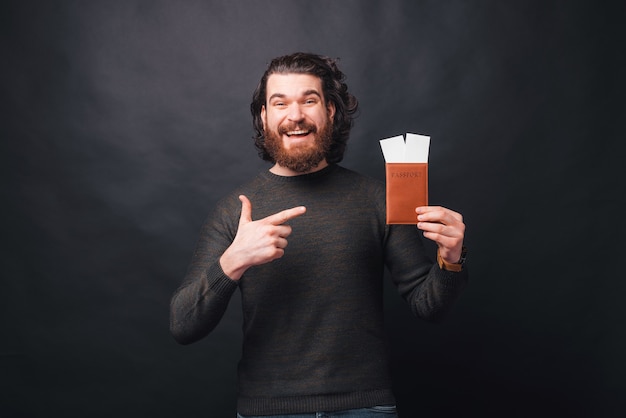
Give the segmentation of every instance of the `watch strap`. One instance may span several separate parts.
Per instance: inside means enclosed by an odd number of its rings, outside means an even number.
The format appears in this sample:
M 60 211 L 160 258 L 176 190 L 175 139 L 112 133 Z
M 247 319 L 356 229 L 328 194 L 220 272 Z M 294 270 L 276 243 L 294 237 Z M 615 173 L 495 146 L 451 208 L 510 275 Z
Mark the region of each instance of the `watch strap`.
M 437 253 L 437 262 L 440 268 L 440 269 L 453 272 L 460 272 L 463 268 L 466 260 L 467 254 L 467 248 L 463 245 L 461 256 L 457 263 L 449 263 L 442 259 L 438 248 Z

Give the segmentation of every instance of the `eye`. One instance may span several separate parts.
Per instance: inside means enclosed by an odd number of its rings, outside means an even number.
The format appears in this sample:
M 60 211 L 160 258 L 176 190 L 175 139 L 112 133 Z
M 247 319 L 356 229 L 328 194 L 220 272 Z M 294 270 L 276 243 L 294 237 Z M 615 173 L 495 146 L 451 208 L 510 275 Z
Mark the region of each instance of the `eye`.
M 305 104 L 310 105 L 316 104 L 317 102 L 318 101 L 314 98 L 309 98 L 305 100 Z

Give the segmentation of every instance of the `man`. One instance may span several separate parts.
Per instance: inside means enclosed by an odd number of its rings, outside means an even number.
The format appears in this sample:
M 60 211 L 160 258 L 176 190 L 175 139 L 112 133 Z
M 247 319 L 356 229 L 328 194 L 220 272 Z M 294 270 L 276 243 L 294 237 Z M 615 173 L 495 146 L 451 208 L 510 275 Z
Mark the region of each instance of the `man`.
M 203 226 L 185 281 L 173 296 L 171 307 L 171 331 L 178 343 L 189 344 L 206 336 L 217 325 L 236 289 L 241 291 L 243 315 L 243 348 L 238 370 L 238 416 L 316 417 L 316 413 L 343 417 L 396 416 L 389 374 L 383 324 L 382 277 L 387 265 L 394 283 L 417 317 L 437 321 L 456 299 L 468 279 L 463 264 L 464 223 L 460 214 L 441 207 L 416 207 L 416 227 L 412 225 L 385 225 L 385 185 L 336 165 L 341 161 L 358 104 L 344 82 L 344 76 L 332 59 L 312 54 L 298 53 L 273 59 L 254 94 L 251 107 L 256 133 L 255 143 L 262 157 L 274 165 L 221 201 Z M 438 243 L 438 263 L 433 265 L 422 246 L 421 235 Z

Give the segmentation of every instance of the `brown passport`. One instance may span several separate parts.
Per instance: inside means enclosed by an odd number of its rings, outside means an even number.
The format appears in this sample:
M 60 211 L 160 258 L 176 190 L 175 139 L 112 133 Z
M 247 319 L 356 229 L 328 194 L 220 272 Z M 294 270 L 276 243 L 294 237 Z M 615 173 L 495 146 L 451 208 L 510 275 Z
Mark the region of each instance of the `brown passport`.
M 387 224 L 417 224 L 417 215 L 415 211 L 415 207 L 428 205 L 428 163 L 386 163 L 386 218 Z

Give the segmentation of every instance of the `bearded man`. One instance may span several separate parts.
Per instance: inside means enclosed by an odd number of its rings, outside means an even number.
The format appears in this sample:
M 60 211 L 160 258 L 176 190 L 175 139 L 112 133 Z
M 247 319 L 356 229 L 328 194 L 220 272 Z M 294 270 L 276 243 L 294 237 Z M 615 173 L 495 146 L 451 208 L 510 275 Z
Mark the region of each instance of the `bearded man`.
M 180 344 L 189 344 L 207 336 L 219 322 L 237 288 L 241 292 L 243 316 L 243 347 L 238 369 L 237 417 L 397 417 L 388 361 L 383 323 L 382 277 L 386 266 L 401 296 L 408 302 L 415 316 L 428 320 L 439 321 L 459 296 L 468 279 L 462 254 L 465 227 L 461 214 L 442 207 L 416 207 L 416 225 L 386 225 L 385 184 L 337 165 L 342 159 L 358 103 L 345 84 L 345 77 L 331 58 L 299 52 L 272 60 L 254 93 L 251 108 L 256 134 L 255 143 L 261 157 L 274 165 L 220 201 L 203 226 L 188 272 L 171 301 L 170 330 Z M 422 236 L 437 242 L 437 263 L 432 263 L 422 244 Z

